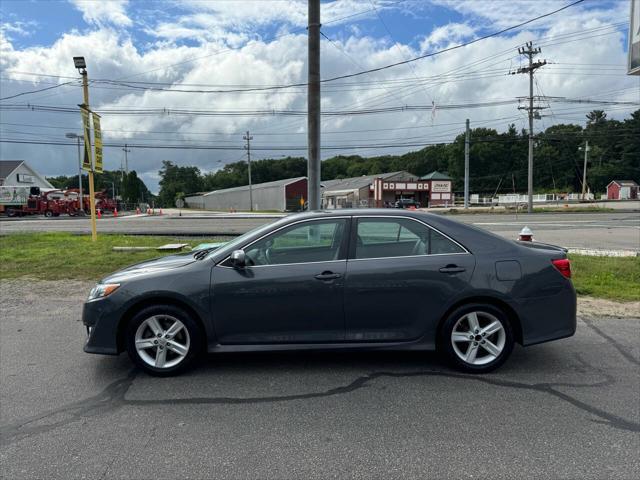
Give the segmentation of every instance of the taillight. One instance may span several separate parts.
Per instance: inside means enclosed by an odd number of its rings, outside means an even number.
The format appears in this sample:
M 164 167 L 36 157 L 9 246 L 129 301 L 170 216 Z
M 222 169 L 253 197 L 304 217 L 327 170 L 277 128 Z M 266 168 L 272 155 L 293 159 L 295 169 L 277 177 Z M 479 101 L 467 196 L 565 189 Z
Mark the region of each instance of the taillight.
M 570 260 L 568 259 L 554 259 L 556 260 L 552 260 L 552 262 L 554 266 L 563 276 L 567 278 L 571 278 L 571 267 Z

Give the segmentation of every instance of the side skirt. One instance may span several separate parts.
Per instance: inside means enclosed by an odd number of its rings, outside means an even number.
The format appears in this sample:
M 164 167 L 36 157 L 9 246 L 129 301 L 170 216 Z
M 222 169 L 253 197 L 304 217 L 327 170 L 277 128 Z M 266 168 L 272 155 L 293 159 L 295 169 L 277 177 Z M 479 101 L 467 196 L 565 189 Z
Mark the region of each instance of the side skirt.
M 405 351 L 409 350 L 424 351 L 431 351 L 435 350 L 435 345 L 430 343 L 425 343 L 418 341 L 411 342 L 369 343 L 336 343 L 314 344 L 249 344 L 237 345 L 223 344 L 208 345 L 208 353 L 247 352 L 285 351 L 310 350 L 319 351 L 342 350 L 388 350 Z

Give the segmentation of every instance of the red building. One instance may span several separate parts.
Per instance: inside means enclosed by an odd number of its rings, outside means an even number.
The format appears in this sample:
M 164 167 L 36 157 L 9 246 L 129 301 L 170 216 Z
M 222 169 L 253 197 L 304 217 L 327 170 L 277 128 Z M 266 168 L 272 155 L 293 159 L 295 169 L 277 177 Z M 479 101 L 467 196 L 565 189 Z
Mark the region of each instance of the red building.
M 638 199 L 639 184 L 632 180 L 612 180 L 607 186 L 607 200 L 619 200 Z

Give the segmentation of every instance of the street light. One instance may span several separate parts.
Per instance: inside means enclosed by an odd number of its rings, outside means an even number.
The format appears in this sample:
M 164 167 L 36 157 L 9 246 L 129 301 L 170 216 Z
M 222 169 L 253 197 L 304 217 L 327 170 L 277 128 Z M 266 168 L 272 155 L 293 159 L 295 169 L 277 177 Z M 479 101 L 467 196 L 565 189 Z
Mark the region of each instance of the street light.
M 78 161 L 79 169 L 78 173 L 79 189 L 79 211 L 80 215 L 84 215 L 83 201 L 82 178 L 82 166 L 81 151 L 80 142 L 81 136 L 74 133 L 66 133 L 65 136 L 70 139 L 77 139 Z
M 80 56 L 78 57 L 73 57 L 74 65 L 76 69 L 81 70 L 86 69 L 86 62 L 84 58 L 85 57 Z

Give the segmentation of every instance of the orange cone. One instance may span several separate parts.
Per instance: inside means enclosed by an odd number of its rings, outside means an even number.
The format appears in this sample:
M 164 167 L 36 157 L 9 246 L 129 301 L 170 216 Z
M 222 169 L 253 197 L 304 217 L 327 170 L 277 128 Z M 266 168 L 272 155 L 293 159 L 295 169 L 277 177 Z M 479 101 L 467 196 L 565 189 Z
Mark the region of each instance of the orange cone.
M 99 219 L 103 218 L 102 217 L 101 209 L 97 209 L 97 218 Z
M 114 208 L 113 213 L 114 217 L 117 217 L 118 215 L 118 213 L 117 208 Z

